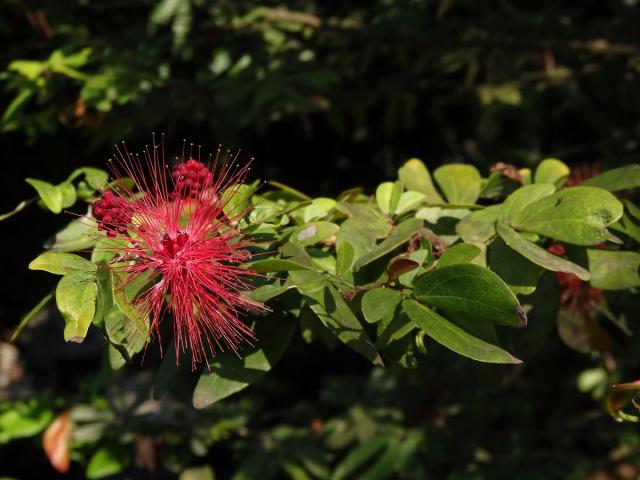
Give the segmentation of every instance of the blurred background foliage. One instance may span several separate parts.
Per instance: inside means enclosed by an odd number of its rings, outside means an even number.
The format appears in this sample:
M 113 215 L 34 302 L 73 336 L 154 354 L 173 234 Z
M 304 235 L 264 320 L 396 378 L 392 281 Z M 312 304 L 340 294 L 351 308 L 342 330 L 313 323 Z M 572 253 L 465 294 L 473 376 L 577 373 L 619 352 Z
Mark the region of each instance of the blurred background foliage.
M 280 180 L 314 196 L 329 196 L 357 184 L 368 189 L 391 176 L 406 158 L 421 157 L 431 169 L 442 163 L 470 162 L 486 173 L 496 161 L 528 167 L 551 155 L 572 165 L 595 164 L 608 168 L 638 161 L 640 118 L 640 7 L 635 0 L 569 1 L 374 0 L 350 2 L 226 0 L 102 0 L 28 1 L 6 0 L 0 4 L 0 147 L 2 162 L 0 211 L 7 211 L 33 194 L 24 176 L 60 181 L 78 165 L 103 166 L 115 143 L 125 139 L 134 146 L 148 142 L 152 131 L 166 132 L 178 152 L 183 137 L 215 150 L 218 142 L 256 157 L 253 177 Z M 55 476 L 35 436 L 59 413 L 73 406 L 71 416 L 89 426 L 75 442 L 72 476 L 100 478 L 124 469 L 129 478 L 168 478 L 187 467 L 211 465 L 220 478 L 330 478 L 401 478 L 562 478 L 623 479 L 639 477 L 639 442 L 635 426 L 614 424 L 598 404 L 607 379 L 605 359 L 571 352 L 555 338 L 522 368 L 483 367 L 437 349 L 422 359 L 416 371 L 375 371 L 347 351 L 321 349 L 312 355 L 300 339 L 267 380 L 211 410 L 195 414 L 178 392 L 159 404 L 139 389 L 158 362 L 151 350 L 144 363 L 115 374 L 105 372 L 100 337 L 79 345 L 64 345 L 60 335 L 62 320 L 55 316 L 26 332 L 17 349 L 3 343 L 0 418 L 0 444 L 10 440 L 12 430 L 25 438 L 1 447 L 0 473 L 22 478 L 33 469 L 49 479 Z M 5 341 L 21 316 L 51 288 L 53 280 L 26 270 L 27 260 L 36 256 L 47 233 L 69 221 L 33 210 L 3 224 L 0 318 Z M 624 339 L 616 358 L 629 371 L 638 371 L 637 340 Z M 186 478 L 213 478 L 207 469 L 188 470 Z

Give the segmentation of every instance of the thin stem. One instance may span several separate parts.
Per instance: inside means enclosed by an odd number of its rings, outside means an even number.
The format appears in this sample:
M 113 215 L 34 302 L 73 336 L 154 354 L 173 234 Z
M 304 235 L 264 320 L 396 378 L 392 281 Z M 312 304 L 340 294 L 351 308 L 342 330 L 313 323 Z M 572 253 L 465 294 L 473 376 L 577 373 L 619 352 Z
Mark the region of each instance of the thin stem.
M 20 323 L 15 330 L 10 339 L 10 343 L 14 343 L 17 339 L 20 334 L 26 327 L 33 317 L 43 309 L 46 305 L 53 297 L 55 291 L 51 290 L 45 297 L 41 299 L 39 303 L 32 308 L 22 319 Z

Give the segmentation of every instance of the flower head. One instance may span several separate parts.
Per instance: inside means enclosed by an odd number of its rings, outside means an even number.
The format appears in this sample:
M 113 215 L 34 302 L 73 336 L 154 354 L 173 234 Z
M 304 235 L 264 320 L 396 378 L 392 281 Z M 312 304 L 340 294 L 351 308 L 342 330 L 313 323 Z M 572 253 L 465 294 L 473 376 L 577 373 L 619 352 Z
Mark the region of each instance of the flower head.
M 239 266 L 251 258 L 250 248 L 255 242 L 233 227 L 245 211 L 229 212 L 227 206 L 247 175 L 248 165 L 240 167 L 235 163 L 237 156 L 227 155 L 221 160 L 220 151 L 210 160 L 210 168 L 201 162 L 199 151 L 196 159 L 184 153 L 171 172 L 164 161 L 163 143 L 157 144 L 155 138 L 151 148 L 147 147 L 142 158 L 127 151 L 126 146 L 117 147 L 118 159 L 110 164 L 119 186 L 113 191 L 104 192 L 102 198 L 94 203 L 94 213 L 100 230 L 105 230 L 108 237 L 117 237 L 117 246 L 109 247 L 117 254 L 111 266 L 122 280 L 120 289 L 132 284 L 146 285 L 131 301 L 142 315 L 150 319 L 151 332 L 160 337 L 160 323 L 168 316 L 172 317 L 177 362 L 179 353 L 190 350 L 193 368 L 197 363 L 208 362 L 208 355 L 228 348 L 237 352 L 243 342 L 253 338 L 253 331 L 237 317 L 243 312 L 264 310 L 262 306 L 244 297 L 241 292 L 250 289 L 249 278 L 258 274 Z M 125 182 L 124 177 L 132 178 L 132 187 Z

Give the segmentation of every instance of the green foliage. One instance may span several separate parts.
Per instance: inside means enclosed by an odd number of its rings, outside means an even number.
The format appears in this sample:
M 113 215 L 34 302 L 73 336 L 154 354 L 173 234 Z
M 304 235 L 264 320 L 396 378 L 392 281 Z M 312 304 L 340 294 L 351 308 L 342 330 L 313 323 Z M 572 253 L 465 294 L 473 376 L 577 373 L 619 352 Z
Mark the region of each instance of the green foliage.
M 285 352 L 295 328 L 295 323 L 292 319 L 285 316 L 271 316 L 258 319 L 254 329 L 257 338 L 263 338 L 259 345 L 246 351 L 236 353 L 231 351 L 221 353 L 214 358 L 209 369 L 200 376 L 193 393 L 193 405 L 198 409 L 204 408 L 239 391 L 253 383 L 272 368 L 280 359 Z M 168 361 L 174 361 L 170 357 Z
M 46 428 L 53 416 L 52 410 L 45 400 L 36 397 L 32 397 L 25 401 L 14 404 L 10 402 L 0 402 L 0 445 L 5 444 L 12 440 L 36 435 Z
M 638 6 L 632 1 L 582 5 L 542 2 L 533 7 L 513 3 L 381 1 L 335 5 L 327 2 L 162 0 L 158 2 L 47 2 L 35 8 L 28 2 L 9 2 L 1 7 L 0 30 L 6 45 L 0 76 L 3 104 L 0 126 L 9 147 L 5 173 L 34 177 L 4 207 L 3 221 L 35 204 L 56 214 L 70 210 L 87 216 L 71 221 L 43 244 L 48 251 L 29 266 L 61 276 L 56 299 L 66 325 L 63 338 L 87 341 L 66 347 L 76 355 L 103 356 L 102 370 L 64 402 L 73 405 L 73 460 L 90 467 L 79 475 L 93 479 L 114 474 L 133 478 L 149 436 L 156 440 L 160 476 L 241 478 L 510 478 L 515 470 L 524 478 L 590 478 L 635 460 L 636 434 L 584 410 L 585 399 L 568 402 L 575 387 L 599 401 L 613 382 L 605 404 L 616 419 L 636 421 L 637 386 L 620 378 L 638 369 L 633 321 L 637 312 L 640 215 L 632 189 L 640 186 L 637 133 Z M 81 166 L 134 129 L 145 135 L 150 131 L 184 132 L 249 147 L 259 156 L 256 169 L 295 185 L 244 185 L 223 194 L 227 216 L 237 216 L 239 229 L 265 242 L 269 254 L 244 266 L 268 275 L 245 296 L 267 305 L 273 313 L 245 320 L 255 326 L 259 338 L 238 357 L 224 351 L 211 360 L 212 370 L 175 367 L 173 347 L 165 348 L 153 391 L 164 403 L 145 403 L 156 347 L 149 345 L 149 324 L 131 304 L 136 292 L 121 292 L 109 269 L 113 256 L 96 231 L 89 204 L 109 186 L 106 171 Z M 325 365 L 339 357 L 339 370 L 360 372 L 371 363 L 386 367 L 372 369 L 371 381 L 347 377 L 335 388 L 323 384 L 318 397 L 277 408 L 288 377 L 304 383 L 307 372 L 285 370 L 299 358 Z M 58 412 L 56 402 L 24 400 L 0 405 L 0 433 L 10 440 L 38 435 Z M 56 342 L 31 348 L 43 322 L 59 333 L 50 293 L 26 315 L 11 337 L 23 339 L 26 349 L 55 354 Z M 605 347 L 585 349 L 589 358 L 563 357 L 555 343 L 546 341 L 557 325 L 564 341 Z M 49 389 L 62 376 L 74 384 L 75 365 L 48 370 L 35 384 Z M 577 163 L 599 161 L 613 169 L 584 180 Z M 407 155 L 425 156 L 428 166 L 414 157 L 399 169 L 398 177 L 375 187 Z M 324 196 L 354 180 L 366 186 L 331 198 Z M 413 400 L 424 386 L 424 405 L 392 406 L 398 398 Z M 509 425 L 497 442 L 477 434 L 498 426 Z M 497 363 L 527 362 L 518 368 L 484 366 L 466 359 Z M 219 402 L 199 416 L 192 407 L 197 395 L 203 405 Z M 537 362 L 547 362 L 543 376 L 531 377 Z M 403 375 L 415 375 L 405 390 L 395 381 Z M 567 253 L 551 254 L 547 248 L 560 241 Z M 280 371 L 270 371 L 283 355 L 292 355 Z M 614 444 L 607 459 L 573 447 L 602 452 Z M 438 295 L 420 295 L 423 285 L 436 288 Z M 473 273 L 442 282 L 452 271 Z M 7 262 L 7 283 L 13 283 L 11 262 Z M 31 302 L 45 293 L 25 292 Z M 170 327 L 161 343 L 172 345 Z M 74 172 L 66 179 L 55 177 L 66 169 Z M 26 138 L 30 148 L 14 150 Z M 130 382 L 143 386 L 134 396 Z
M 382 183 L 371 198 L 361 193 L 336 200 L 325 198 L 310 199 L 303 193 L 276 182 L 277 191 L 256 192 L 254 186 L 240 185 L 222 194 L 225 208 L 240 230 L 252 235 L 267 235 L 270 253 L 261 255 L 244 266 L 267 275 L 265 283 L 246 293 L 253 301 L 268 302 L 273 313 L 253 321 L 256 341 L 247 351 L 218 353 L 200 373 L 193 392 L 193 406 L 204 408 L 246 388 L 267 373 L 286 352 L 297 322 L 306 341 L 321 339 L 328 345 L 344 344 L 375 365 L 416 365 L 416 356 L 428 352 L 431 339 L 464 357 L 483 362 L 512 364 L 521 362 L 510 350 L 519 336 L 512 328 L 528 330 L 526 309 L 537 312 L 545 298 L 535 298 L 534 304 L 523 305 L 517 296 L 534 294 L 545 269 L 575 275 L 582 280 L 592 278 L 594 287 L 621 290 L 640 285 L 637 252 L 620 250 L 616 243 L 607 244 L 605 249 L 584 248 L 613 238 L 607 229 L 621 218 L 624 205 L 608 191 L 597 187 L 559 188 L 569 173 L 559 160 L 545 160 L 536 171 L 536 184 L 525 185 L 494 199 L 491 205 L 476 205 L 484 180 L 474 167 L 459 164 L 437 168 L 434 177 L 443 195 L 438 193 L 425 164 L 414 158 L 399 169 L 400 181 Z M 114 370 L 131 361 L 149 340 L 149 322 L 132 301 L 152 279 L 124 283 L 117 270 L 110 267 L 113 245 L 105 249 L 90 217 L 73 221 L 46 245 L 51 249 L 32 261 L 29 268 L 64 275 L 56 290 L 56 302 L 66 321 L 65 340 L 83 341 L 91 324 L 102 330 L 109 343 L 109 361 Z M 183 373 L 166 359 L 157 377 L 156 395 L 166 392 Z M 569 260 L 546 250 L 551 240 L 562 240 L 573 250 Z M 87 182 L 94 185 L 107 181 L 100 171 L 79 169 L 67 182 L 84 173 Z M 70 252 L 95 246 L 91 260 Z M 536 345 L 548 330 L 536 326 Z M 560 318 L 579 318 L 567 310 Z M 637 213 L 632 203 L 627 205 L 629 212 Z
M 593 245 L 607 240 L 609 234 L 605 228 L 621 218 L 623 211 L 622 204 L 611 194 L 601 189 L 595 189 L 591 187 L 577 187 L 566 189 L 545 197 L 530 204 L 514 215 L 510 224 L 517 229 L 534 233 L 577 245 Z

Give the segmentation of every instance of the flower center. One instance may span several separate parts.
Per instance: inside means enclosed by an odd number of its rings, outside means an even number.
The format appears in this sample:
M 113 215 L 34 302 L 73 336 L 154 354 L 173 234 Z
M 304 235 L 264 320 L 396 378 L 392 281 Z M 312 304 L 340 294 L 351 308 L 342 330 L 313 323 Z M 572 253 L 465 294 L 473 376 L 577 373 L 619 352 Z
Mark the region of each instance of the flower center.
M 165 253 L 170 257 L 175 258 L 177 254 L 181 251 L 187 242 L 188 238 L 188 234 L 183 232 L 179 232 L 175 237 L 171 237 L 169 234 L 165 234 L 161 241 L 161 244 Z

